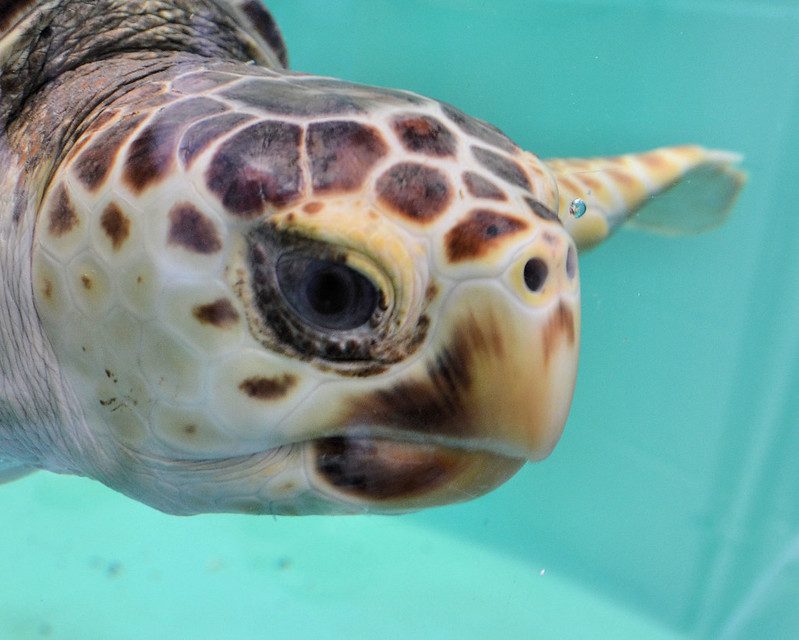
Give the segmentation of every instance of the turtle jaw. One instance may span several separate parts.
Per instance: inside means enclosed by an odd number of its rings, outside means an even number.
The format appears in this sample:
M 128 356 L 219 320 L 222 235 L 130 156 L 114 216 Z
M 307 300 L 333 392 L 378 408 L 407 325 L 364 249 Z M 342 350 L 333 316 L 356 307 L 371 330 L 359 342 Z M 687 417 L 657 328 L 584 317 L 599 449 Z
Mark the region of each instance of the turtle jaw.
M 515 474 L 524 463 L 524 459 L 506 457 L 482 451 L 474 451 L 431 443 L 403 441 L 367 436 L 342 436 L 322 439 L 309 443 L 306 448 L 306 468 L 314 486 L 335 501 L 343 501 L 347 510 L 352 509 L 353 503 L 363 505 L 364 510 L 379 513 L 398 513 L 473 499 L 490 491 L 502 484 Z

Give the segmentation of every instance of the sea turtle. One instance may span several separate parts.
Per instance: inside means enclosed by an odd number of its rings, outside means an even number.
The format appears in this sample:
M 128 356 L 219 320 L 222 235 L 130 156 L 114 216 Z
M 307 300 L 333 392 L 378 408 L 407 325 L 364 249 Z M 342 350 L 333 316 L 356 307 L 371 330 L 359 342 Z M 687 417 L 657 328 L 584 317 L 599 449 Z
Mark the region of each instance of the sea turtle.
M 0 7 L 0 474 L 6 481 L 36 468 L 88 476 L 162 511 L 181 514 L 219 511 L 292 514 L 406 511 L 476 497 L 510 478 L 527 459 L 540 460 L 552 450 L 566 420 L 576 376 L 580 318 L 577 251 L 596 245 L 633 214 L 638 225 L 696 231 L 722 220 L 742 182 L 735 155 L 689 145 L 609 158 L 543 160 L 519 147 L 496 128 L 441 102 L 403 91 L 376 88 L 288 71 L 285 46 L 271 15 L 255 0 L 5 0 Z

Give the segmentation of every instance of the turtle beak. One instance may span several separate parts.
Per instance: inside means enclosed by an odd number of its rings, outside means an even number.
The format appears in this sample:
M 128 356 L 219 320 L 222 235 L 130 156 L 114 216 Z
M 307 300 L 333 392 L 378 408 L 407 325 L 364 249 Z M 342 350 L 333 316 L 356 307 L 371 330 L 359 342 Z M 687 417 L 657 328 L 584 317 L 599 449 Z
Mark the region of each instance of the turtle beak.
M 460 285 L 449 298 L 428 351 L 431 355 L 375 389 L 348 399 L 341 422 L 343 435 L 315 440 L 311 461 L 318 486 L 369 505 L 369 510 L 386 511 L 407 510 L 473 498 L 501 484 L 520 468 L 526 459 L 539 461 L 551 452 L 560 436 L 569 411 L 576 375 L 579 334 L 579 300 L 577 295 L 553 295 L 544 306 L 524 307 L 502 288 L 473 283 Z

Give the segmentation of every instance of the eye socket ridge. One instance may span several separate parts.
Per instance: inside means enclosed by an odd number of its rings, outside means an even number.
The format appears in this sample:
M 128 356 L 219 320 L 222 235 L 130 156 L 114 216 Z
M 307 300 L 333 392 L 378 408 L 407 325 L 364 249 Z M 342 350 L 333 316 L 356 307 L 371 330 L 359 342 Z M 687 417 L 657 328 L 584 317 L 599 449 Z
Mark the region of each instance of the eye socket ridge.
M 339 331 L 352 331 L 366 325 L 375 314 L 380 303 L 380 295 L 378 289 L 368 277 L 340 260 L 323 259 L 296 252 L 281 255 L 274 268 L 280 293 L 297 316 L 305 323 L 324 330 Z

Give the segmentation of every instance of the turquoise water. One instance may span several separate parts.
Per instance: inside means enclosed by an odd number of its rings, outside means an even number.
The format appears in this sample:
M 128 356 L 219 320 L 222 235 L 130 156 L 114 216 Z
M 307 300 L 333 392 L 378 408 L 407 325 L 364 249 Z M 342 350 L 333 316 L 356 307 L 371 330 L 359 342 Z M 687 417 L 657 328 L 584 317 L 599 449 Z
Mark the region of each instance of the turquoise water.
M 273 0 L 270 5 L 284 30 L 295 68 L 370 83 L 411 89 L 449 101 L 498 125 L 524 146 L 543 156 L 609 154 L 693 141 L 743 152 L 750 181 L 727 226 L 699 238 L 667 239 L 625 231 L 582 259 L 583 351 L 576 397 L 564 438 L 548 461 L 527 467 L 505 486 L 473 503 L 399 517 L 270 519 L 239 516 L 168 517 L 88 481 L 39 473 L 0 490 L 0 639 L 283 638 L 798 638 L 799 626 L 799 222 L 792 193 L 799 177 L 799 9 L 796 2 L 565 0 L 553 2 L 444 0 Z

